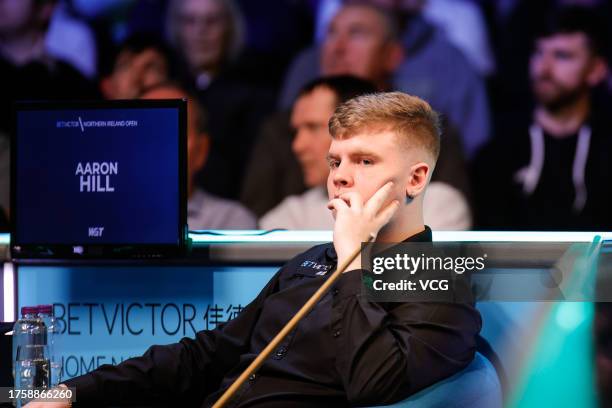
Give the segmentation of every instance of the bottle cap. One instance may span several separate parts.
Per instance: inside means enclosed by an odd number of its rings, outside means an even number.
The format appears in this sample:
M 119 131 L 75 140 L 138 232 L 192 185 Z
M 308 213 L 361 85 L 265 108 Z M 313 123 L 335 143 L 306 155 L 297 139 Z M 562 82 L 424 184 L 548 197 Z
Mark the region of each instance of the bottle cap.
M 53 309 L 52 305 L 40 305 L 36 308 L 38 308 L 38 313 L 51 314 L 52 314 Z
M 27 314 L 34 314 L 38 312 L 38 308 L 36 307 L 29 306 L 25 306 L 21 308 L 21 312 L 22 316 L 26 315 Z

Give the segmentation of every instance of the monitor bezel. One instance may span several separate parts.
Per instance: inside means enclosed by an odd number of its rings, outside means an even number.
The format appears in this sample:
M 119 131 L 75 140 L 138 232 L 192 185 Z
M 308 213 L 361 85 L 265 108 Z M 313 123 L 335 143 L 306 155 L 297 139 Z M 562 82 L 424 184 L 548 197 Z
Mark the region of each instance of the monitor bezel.
M 187 98 L 181 99 L 111 100 L 89 101 L 18 101 L 13 104 L 13 128 L 11 134 L 10 157 L 10 201 L 11 205 L 10 228 L 10 243 L 11 257 L 16 260 L 23 259 L 157 259 L 181 256 L 185 253 L 188 230 L 187 225 Z M 18 146 L 17 140 L 18 136 L 17 121 L 19 112 L 34 111 L 105 109 L 162 109 L 165 108 L 178 109 L 178 154 L 179 176 L 178 217 L 176 242 L 172 244 L 163 243 L 157 244 L 146 243 L 114 244 L 52 243 L 24 243 L 20 241 L 16 220 L 20 209 L 15 205 L 19 188 L 17 184 L 17 165 L 16 161 Z

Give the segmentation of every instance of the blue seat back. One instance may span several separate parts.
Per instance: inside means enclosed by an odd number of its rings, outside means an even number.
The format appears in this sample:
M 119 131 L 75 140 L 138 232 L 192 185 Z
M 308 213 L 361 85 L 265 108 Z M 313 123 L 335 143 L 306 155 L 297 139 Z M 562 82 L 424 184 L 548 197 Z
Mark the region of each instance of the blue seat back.
M 415 394 L 404 400 L 385 407 L 402 408 L 502 408 L 502 394 L 500 382 L 496 371 L 492 364 L 481 353 L 476 353 L 474 360 L 463 370 Z

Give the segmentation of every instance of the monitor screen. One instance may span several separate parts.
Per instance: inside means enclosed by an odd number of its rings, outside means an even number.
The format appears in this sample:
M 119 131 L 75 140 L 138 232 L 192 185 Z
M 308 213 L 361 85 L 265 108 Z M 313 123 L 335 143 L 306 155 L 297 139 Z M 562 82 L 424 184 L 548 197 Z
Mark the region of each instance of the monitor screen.
M 186 100 L 136 100 L 132 101 L 19 103 L 16 108 L 16 130 L 11 154 L 12 177 L 12 230 L 11 249 L 14 257 L 158 256 L 169 250 L 181 248 L 185 240 L 186 212 Z

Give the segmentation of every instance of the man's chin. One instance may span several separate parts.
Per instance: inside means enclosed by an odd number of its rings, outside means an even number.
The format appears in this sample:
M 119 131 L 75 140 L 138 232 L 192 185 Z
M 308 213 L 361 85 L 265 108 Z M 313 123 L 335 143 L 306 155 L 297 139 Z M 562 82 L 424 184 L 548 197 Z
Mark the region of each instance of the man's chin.
M 557 112 L 567 107 L 572 105 L 576 100 L 573 96 L 565 95 L 560 95 L 555 97 L 543 98 L 537 98 L 540 104 L 545 107 L 547 111 L 552 112 Z
M 543 105 L 556 104 L 560 97 L 561 96 L 560 92 L 556 91 L 552 89 L 537 89 L 537 88 L 533 90 L 535 98 Z
M 534 93 L 536 100 L 548 110 L 553 112 L 575 103 L 582 95 L 583 90 L 581 89 L 570 90 L 557 88 L 544 90 L 535 88 Z
M 323 75 L 326 76 L 349 75 L 353 74 L 352 73 L 352 67 L 349 65 L 345 63 L 337 63 L 332 66 L 327 66 L 327 67 L 323 69 Z

